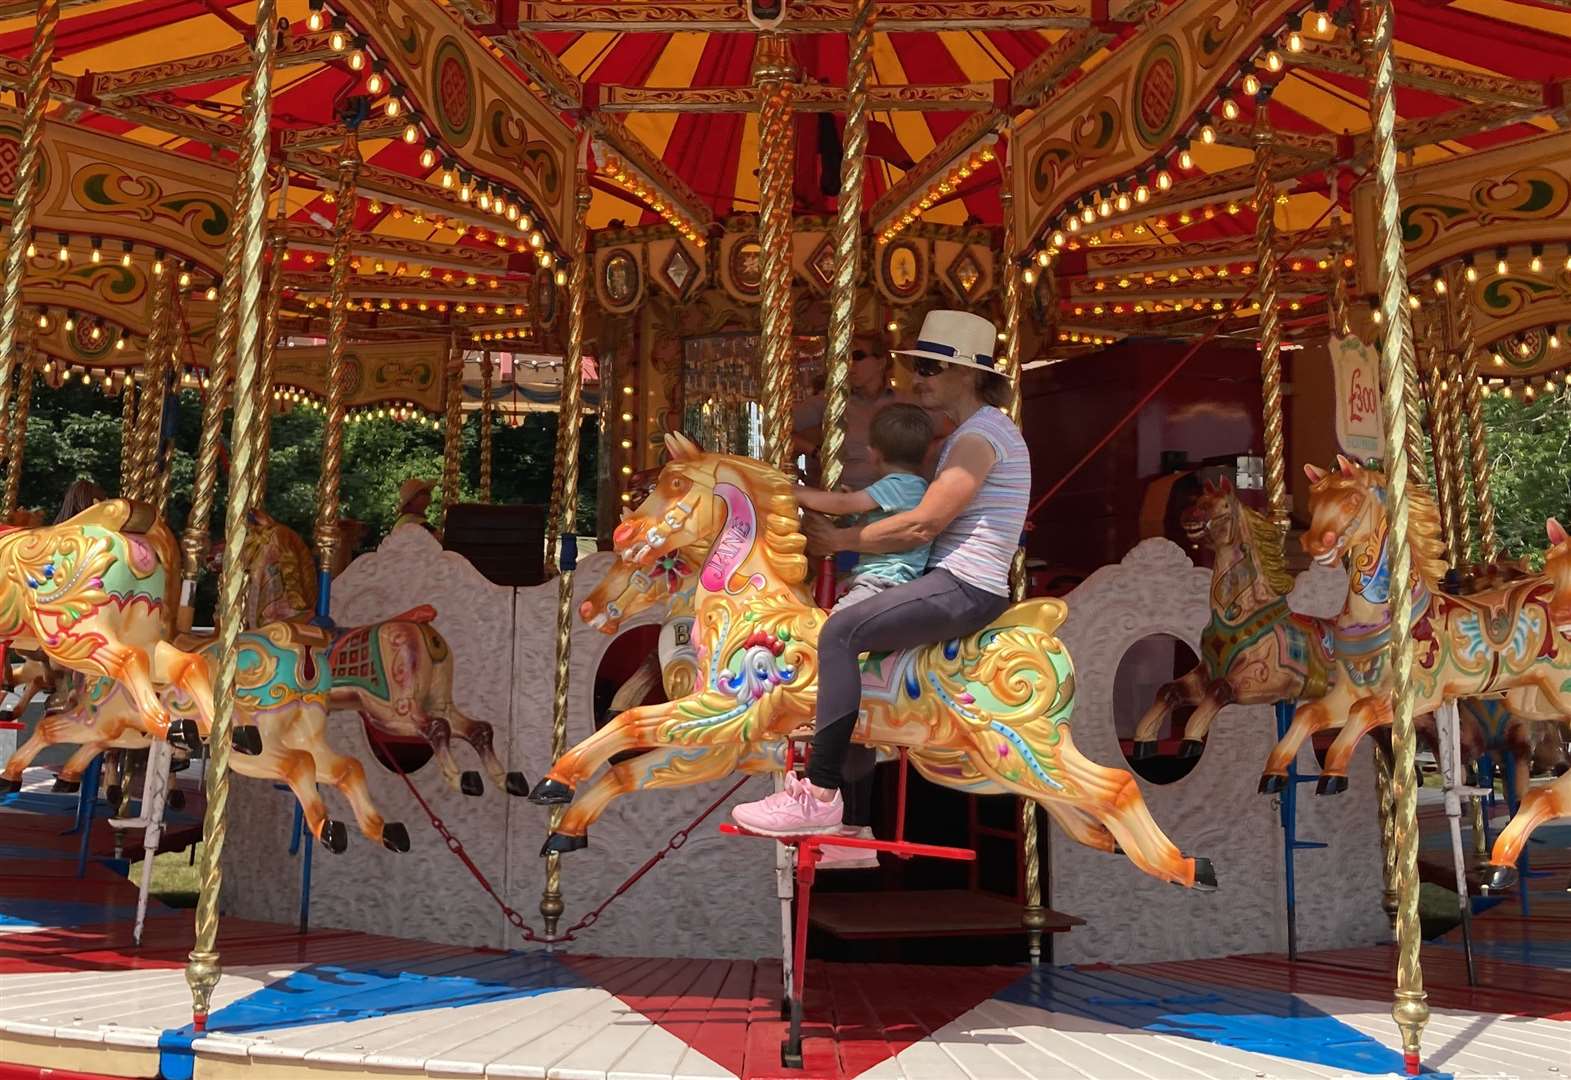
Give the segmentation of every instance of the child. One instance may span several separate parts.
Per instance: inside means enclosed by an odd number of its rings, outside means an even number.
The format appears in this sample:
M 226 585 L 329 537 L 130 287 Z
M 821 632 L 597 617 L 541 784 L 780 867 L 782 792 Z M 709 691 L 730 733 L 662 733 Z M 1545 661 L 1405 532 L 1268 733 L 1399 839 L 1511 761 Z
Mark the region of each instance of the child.
M 797 488 L 798 503 L 805 509 L 831 515 L 868 514 L 867 520 L 876 520 L 917 507 L 928 487 L 920 472 L 933 437 L 933 422 L 927 411 L 915 405 L 896 403 L 884 407 L 872 417 L 869 432 L 869 458 L 880 478 L 861 490 L 852 492 L 830 492 L 808 487 Z M 836 604 L 837 610 L 873 596 L 885 589 L 911 581 L 926 571 L 929 544 L 897 553 L 860 556 L 847 590 Z

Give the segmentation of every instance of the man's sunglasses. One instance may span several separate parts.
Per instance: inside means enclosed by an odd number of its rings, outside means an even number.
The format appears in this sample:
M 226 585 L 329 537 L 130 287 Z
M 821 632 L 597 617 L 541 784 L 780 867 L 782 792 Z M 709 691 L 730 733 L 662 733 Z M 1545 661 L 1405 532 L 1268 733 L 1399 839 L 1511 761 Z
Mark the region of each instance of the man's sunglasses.
M 940 374 L 944 368 L 943 362 L 929 357 L 913 357 L 911 361 L 914 372 L 919 376 L 925 378 L 931 378 Z

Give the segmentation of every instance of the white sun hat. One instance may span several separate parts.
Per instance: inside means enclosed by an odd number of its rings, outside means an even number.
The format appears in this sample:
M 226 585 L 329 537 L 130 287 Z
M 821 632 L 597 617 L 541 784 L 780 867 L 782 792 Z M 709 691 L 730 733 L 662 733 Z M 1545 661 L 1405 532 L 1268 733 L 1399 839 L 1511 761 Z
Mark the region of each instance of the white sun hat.
M 994 353 L 998 343 L 996 327 L 990 320 L 968 312 L 952 310 L 934 310 L 927 313 L 913 349 L 893 351 L 897 354 L 930 359 L 996 373 L 999 359 Z

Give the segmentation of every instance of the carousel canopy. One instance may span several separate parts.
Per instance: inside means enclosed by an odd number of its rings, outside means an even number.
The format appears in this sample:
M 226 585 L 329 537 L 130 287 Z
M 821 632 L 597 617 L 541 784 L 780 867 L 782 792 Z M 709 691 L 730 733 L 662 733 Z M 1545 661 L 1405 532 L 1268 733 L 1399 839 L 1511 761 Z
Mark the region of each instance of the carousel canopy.
M 1248 290 L 1257 261 L 1256 158 L 1264 147 L 1284 262 L 1279 286 L 1288 333 L 1323 322 L 1339 270 L 1354 309 L 1370 291 L 1371 256 L 1351 240 L 1369 158 L 1368 85 L 1354 7 L 1341 1 L 1094 0 L 888 0 L 878 4 L 872 63 L 865 225 L 881 250 L 934 227 L 993 229 L 991 247 L 1001 247 L 1006 172 L 1044 352 L 1089 348 L 1132 334 L 1197 335 Z M 356 127 L 359 154 L 350 294 L 357 341 L 436 341 L 456 330 L 470 346 L 552 351 L 579 166 L 590 176 L 589 228 L 664 234 L 700 263 L 730 222 L 757 212 L 760 139 L 754 65 L 760 38 L 739 1 L 282 0 L 271 131 L 284 259 L 286 332 L 319 337 L 325 328 L 335 200 L 347 125 Z M 114 364 L 147 333 L 146 284 L 157 262 L 191 279 L 183 316 L 198 365 L 210 337 L 230 218 L 254 5 L 216 0 L 64 0 L 56 40 L 45 174 L 27 286 L 47 351 L 76 362 Z M 1476 314 L 1477 334 L 1512 376 L 1537 376 L 1558 366 L 1555 329 L 1571 317 L 1565 83 L 1571 76 L 1571 12 L 1563 0 L 1398 0 L 1395 16 L 1397 141 L 1401 151 L 1404 237 L 1416 291 L 1433 298 L 1435 278 L 1457 278 Z M 794 212 L 822 218 L 837 206 L 852 5 L 844 1 L 789 2 L 783 24 L 796 77 L 792 139 Z M 26 86 L 34 5 L 0 2 L 0 84 Z M 1242 305 L 1224 331 L 1253 336 L 1258 312 Z M 0 112 L 0 138 L 15 142 L 21 114 Z

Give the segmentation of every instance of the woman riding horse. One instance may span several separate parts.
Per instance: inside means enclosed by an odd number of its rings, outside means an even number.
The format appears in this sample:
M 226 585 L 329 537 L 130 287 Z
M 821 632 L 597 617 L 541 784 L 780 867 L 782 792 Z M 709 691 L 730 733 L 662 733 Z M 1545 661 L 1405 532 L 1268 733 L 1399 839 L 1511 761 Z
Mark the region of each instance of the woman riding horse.
M 842 766 L 851 745 L 861 703 L 860 654 L 912 648 L 979 632 L 1006 610 L 1010 601 L 1009 570 L 1024 526 L 1030 494 L 1030 454 L 1016 424 L 1002 410 L 1010 391 L 1008 377 L 997 370 L 997 332 L 991 321 L 963 311 L 933 311 L 926 316 L 915 349 L 896 352 L 911 359 L 915 402 L 952 420 L 956 427 L 943 446 L 934 479 L 917 507 L 867 524 L 841 527 L 810 514 L 803 527 L 815 552 L 894 553 L 932 544 L 926 574 L 830 616 L 818 638 L 819 683 L 815 735 L 805 783 L 788 775 L 785 789 L 765 799 L 736 807 L 732 814 L 745 828 L 777 836 L 837 832 L 843 823 Z

